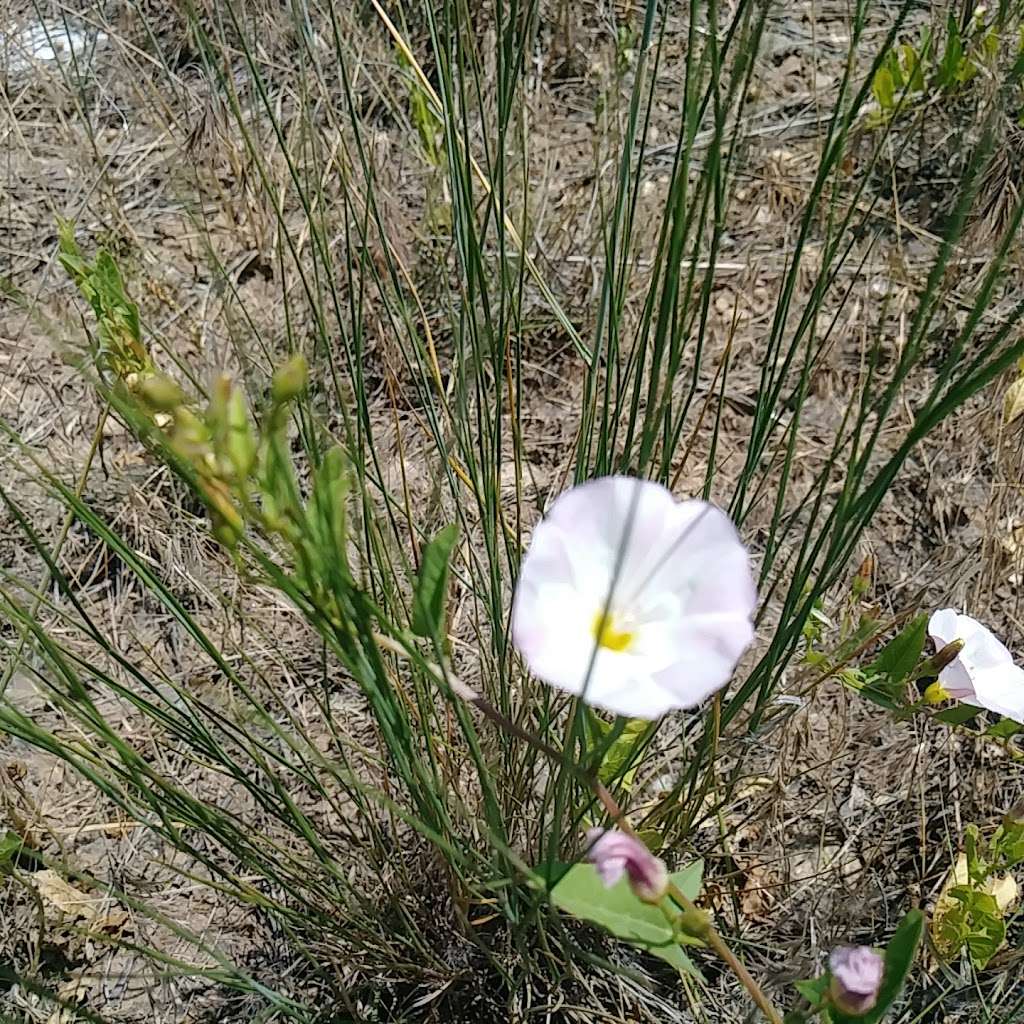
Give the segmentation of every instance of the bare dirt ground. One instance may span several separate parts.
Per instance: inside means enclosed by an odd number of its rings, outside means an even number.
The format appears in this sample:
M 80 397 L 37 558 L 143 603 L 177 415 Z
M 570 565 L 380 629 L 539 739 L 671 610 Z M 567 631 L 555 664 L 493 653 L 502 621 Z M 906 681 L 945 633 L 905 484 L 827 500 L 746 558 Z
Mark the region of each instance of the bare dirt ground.
M 161 351 L 189 364 L 201 378 L 241 366 L 235 352 L 250 317 L 281 349 L 286 329 L 275 210 L 257 171 L 174 6 L 16 4 L 3 13 L 18 28 L 67 16 L 91 41 L 73 69 L 66 60 L 17 64 L 10 36 L 0 50 L 7 72 L 1 118 L 0 271 L 7 299 L 0 298 L 0 416 L 39 457 L 115 524 L 232 655 L 286 681 L 309 663 L 307 632 L 278 598 L 243 585 L 209 539 L 199 510 L 182 504 L 182 490 L 111 421 L 64 356 L 84 325 L 56 257 L 56 217 L 74 218 L 84 250 L 103 244 L 115 253 Z M 712 902 L 738 929 L 754 970 L 777 986 L 809 972 L 837 940 L 875 940 L 910 906 L 935 900 L 966 822 L 991 823 L 1024 793 L 1020 769 L 998 747 L 970 742 L 916 719 L 896 724 L 834 683 L 807 696 L 784 724 L 744 744 L 749 780 L 723 820 L 692 838 L 707 860 Z M 733 364 L 722 437 L 725 488 L 731 450 L 740 461 L 758 379 L 754 342 L 767 328 L 793 241 L 794 222 L 812 182 L 823 124 L 846 55 L 846 5 L 824 2 L 793 5 L 772 18 L 755 100 L 748 108 L 727 245 L 716 264 L 712 346 L 733 335 Z M 1019 652 L 1024 642 L 1019 592 L 1024 552 L 1019 438 L 1001 427 L 1001 391 L 974 400 L 912 456 L 860 549 L 876 563 L 872 599 L 892 614 L 916 605 L 964 604 Z M 596 177 L 610 166 L 594 107 L 610 88 L 616 57 L 612 27 L 638 14 L 584 2 L 566 25 L 552 9 L 527 76 L 535 241 L 557 290 L 587 335 L 600 265 Z M 255 915 L 222 904 L 172 870 L 169 850 L 116 812 L 58 759 L 0 737 L 0 806 L 8 823 L 88 871 L 120 882 L 259 973 L 277 970 L 278 940 Z M 0 886 L 0 958 L 38 970 L 63 997 L 117 1021 L 250 1020 L 253 1007 L 232 1004 L 215 981 L 160 978 L 146 958 L 103 940 L 119 936 L 185 953 L 171 932 L 124 907 L 67 906 L 67 893 L 35 903 L 13 882 Z M 889 220 L 888 242 L 848 262 L 852 293 L 828 361 L 816 374 L 799 437 L 796 471 L 810 481 L 857 378 L 865 339 L 882 321 L 897 351 L 914 296 L 935 254 L 942 202 L 959 128 L 938 125 L 927 158 L 891 170 L 878 216 Z M 114 630 L 126 654 L 208 690 L 177 630 L 81 524 L 72 522 L 59 559 L 89 610 Z M 580 385 L 569 341 L 540 316 L 527 345 L 528 398 L 522 415 L 536 498 L 558 490 L 570 465 Z M 367 85 L 365 101 L 390 229 L 418 274 L 443 273 L 422 236 L 425 172 L 408 132 Z M 929 959 L 912 996 L 921 1021 L 981 1021 L 977 992 Z M 28 510 L 39 533 L 55 542 L 63 527 L 63 511 L 27 477 L 24 455 L 9 445 L 0 482 Z M 652 225 L 665 197 L 675 118 L 667 106 L 658 116 L 643 182 L 640 217 Z M 647 991 L 623 981 L 621 1020 L 701 1020 L 667 988 Z M 985 226 L 979 223 L 946 298 L 951 323 L 961 319 L 987 256 Z M 299 100 L 282 13 L 279 46 L 261 55 L 286 126 Z M 383 429 L 395 429 L 386 385 L 389 341 L 379 322 L 366 373 Z M 730 979 L 711 970 L 703 1012 L 716 1021 L 743 1021 L 743 1002 Z M 39 585 L 46 572 L 7 519 L 0 544 L 4 568 Z M 1021 986 L 1019 954 L 1012 940 L 984 984 L 990 1000 Z M 0 973 L 0 1005 L 17 1020 L 57 1020 L 29 992 L 5 986 Z M 287 176 L 252 94 L 240 90 L 248 125 L 266 141 L 268 170 L 284 192 Z M 464 1019 L 443 998 L 417 1009 L 378 1009 L 366 1020 Z M 18 668 L 10 684 L 22 711 L 54 719 L 28 671 Z M 369 16 L 357 28 L 367 66 L 393 59 Z M 197 788 L 218 786 L 198 766 L 171 753 L 166 768 Z M 591 1020 L 578 992 L 547 1019 Z M 705 453 L 699 442 L 679 493 L 700 487 Z M 879 3 L 866 45 L 881 42 L 893 10 Z M 679 68 L 668 60 L 661 86 L 670 97 Z M 428 497 L 434 484 L 426 466 L 412 492 Z M 306 246 L 300 209 L 282 211 Z M 92 939 L 70 925 L 98 918 Z M 8 654 L 18 648 L 17 633 L 2 625 Z M 415 447 L 414 416 L 398 420 Z M 81 477 L 96 436 L 101 440 L 90 470 Z M 671 19 L 677 48 L 684 37 L 681 19 Z M 901 396 L 909 423 L 917 395 Z M 394 84 L 378 67 L 370 80 Z

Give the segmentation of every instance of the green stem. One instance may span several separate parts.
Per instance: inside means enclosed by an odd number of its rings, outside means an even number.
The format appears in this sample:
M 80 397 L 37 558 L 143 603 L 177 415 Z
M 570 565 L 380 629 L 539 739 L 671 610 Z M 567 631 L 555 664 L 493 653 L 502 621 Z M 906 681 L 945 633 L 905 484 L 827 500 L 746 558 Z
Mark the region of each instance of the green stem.
M 453 674 L 431 664 L 430 671 L 440 681 L 444 681 L 454 694 L 470 702 L 487 718 L 505 732 L 518 738 L 558 763 L 562 762 L 563 754 L 506 717 L 485 699 L 460 682 Z M 736 955 L 732 951 L 707 917 L 700 936 L 728 966 L 747 990 L 755 1003 L 771 1024 L 783 1024 L 782 1018 L 760 986 Z M 627 819 L 625 813 L 607 788 L 594 773 L 573 766 L 577 775 L 589 786 L 614 824 L 637 841 L 642 843 Z M 686 912 L 695 918 L 704 914 L 689 898 L 670 882 L 667 894 Z M 389 650 L 406 658 L 410 656 L 401 643 L 377 633 L 376 641 Z

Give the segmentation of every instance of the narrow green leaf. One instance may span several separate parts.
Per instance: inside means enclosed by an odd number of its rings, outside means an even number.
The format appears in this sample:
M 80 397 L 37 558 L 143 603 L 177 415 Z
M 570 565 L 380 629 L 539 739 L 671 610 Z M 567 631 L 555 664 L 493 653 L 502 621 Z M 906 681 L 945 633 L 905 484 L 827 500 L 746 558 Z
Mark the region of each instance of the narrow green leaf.
M 962 56 L 962 45 L 959 32 L 959 27 L 954 16 L 950 15 L 947 21 L 947 39 L 942 58 L 937 69 L 935 83 L 938 88 L 943 89 L 948 88 L 955 83 Z
M 905 83 L 900 58 L 900 54 L 898 49 L 893 49 L 889 53 L 883 66 L 887 68 L 892 76 L 894 90 L 899 91 L 903 90 Z
M 665 916 L 659 907 L 643 903 L 633 893 L 626 877 L 607 889 L 592 864 L 575 864 L 561 879 L 551 892 L 551 903 L 567 914 L 602 926 L 618 938 L 638 946 L 680 969 L 697 976 L 697 969 L 681 949 Z M 696 899 L 700 892 L 703 868 L 703 861 L 697 861 L 671 876 L 672 881 L 689 899 Z
M 447 595 L 450 556 L 457 539 L 457 525 L 453 523 L 443 528 L 427 546 L 424 551 L 414 597 L 411 628 L 416 635 L 430 637 L 442 631 L 444 620 L 444 611 Z
M 918 910 L 913 910 L 906 915 L 891 938 L 885 950 L 885 972 L 877 1003 L 867 1014 L 856 1016 L 846 1015 L 834 1007 L 829 1009 L 835 1024 L 878 1024 L 899 997 L 914 959 L 924 926 L 924 914 Z

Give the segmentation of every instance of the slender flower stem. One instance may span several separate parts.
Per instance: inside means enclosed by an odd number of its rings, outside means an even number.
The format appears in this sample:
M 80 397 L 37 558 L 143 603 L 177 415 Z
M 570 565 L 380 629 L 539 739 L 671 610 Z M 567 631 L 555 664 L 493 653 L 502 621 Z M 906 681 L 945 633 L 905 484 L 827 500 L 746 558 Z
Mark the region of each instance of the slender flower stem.
M 438 681 L 443 681 L 455 695 L 469 702 L 494 724 L 504 731 L 522 740 L 546 756 L 560 763 L 563 757 L 562 753 L 505 716 L 484 698 L 460 681 L 449 670 L 428 663 L 428 668 Z M 757 982 L 727 944 L 708 918 L 700 936 L 726 964 L 748 991 L 752 999 L 771 1024 L 783 1024 L 782 1017 Z M 628 820 L 625 813 L 608 789 L 594 773 L 575 766 L 570 766 L 581 780 L 589 786 L 614 824 L 624 832 L 641 842 Z M 668 896 L 685 911 L 696 916 L 702 913 L 691 900 L 674 885 L 669 883 Z M 374 637 L 380 645 L 401 656 L 408 658 L 409 654 L 400 641 L 378 634 Z
M 762 989 L 739 958 L 733 953 L 721 935 L 709 922 L 707 928 L 702 937 L 707 943 L 728 966 L 748 991 L 753 1000 L 771 1024 L 783 1024 L 782 1018 Z M 699 910 L 691 900 L 674 885 L 670 883 L 668 892 L 671 898 L 686 911 L 699 913 Z

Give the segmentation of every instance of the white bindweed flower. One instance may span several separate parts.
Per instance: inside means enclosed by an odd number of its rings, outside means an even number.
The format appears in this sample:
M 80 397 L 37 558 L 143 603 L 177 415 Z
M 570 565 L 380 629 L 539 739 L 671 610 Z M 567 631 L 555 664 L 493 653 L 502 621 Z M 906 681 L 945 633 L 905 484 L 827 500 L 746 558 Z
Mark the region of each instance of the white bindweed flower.
M 726 513 L 702 501 L 676 502 L 669 491 L 659 484 L 628 477 L 606 477 L 577 486 L 559 496 L 535 531 L 522 565 L 513 604 L 512 636 L 533 673 L 544 681 L 611 712 L 636 718 L 655 719 L 671 709 L 693 707 L 724 686 L 753 637 L 751 617 L 757 599 L 747 553 Z
M 939 672 L 939 683 L 944 695 L 987 709 L 1016 721 L 1024 721 L 1024 670 L 1015 664 L 1009 651 L 985 626 L 969 616 L 957 613 L 954 609 L 944 609 L 932 613 L 927 631 L 939 649 L 957 639 L 963 642 L 963 647 L 956 658 Z

